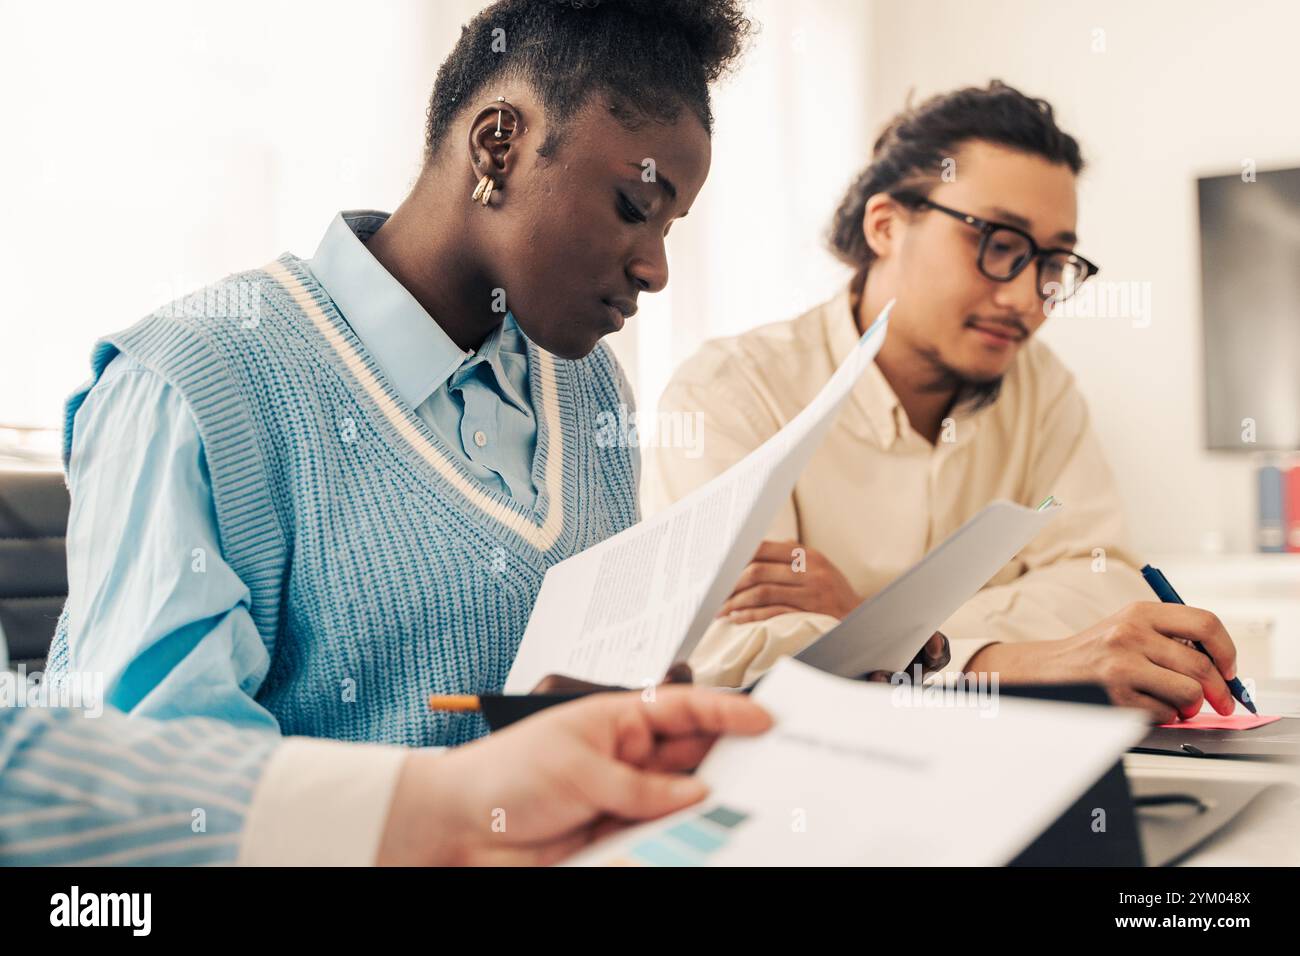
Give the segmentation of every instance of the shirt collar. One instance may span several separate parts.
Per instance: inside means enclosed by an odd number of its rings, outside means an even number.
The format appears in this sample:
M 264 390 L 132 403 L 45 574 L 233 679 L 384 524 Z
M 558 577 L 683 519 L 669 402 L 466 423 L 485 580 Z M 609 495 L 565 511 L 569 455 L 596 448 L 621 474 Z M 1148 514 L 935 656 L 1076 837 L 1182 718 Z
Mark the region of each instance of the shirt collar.
M 849 399 L 867 419 L 882 447 L 887 450 L 912 429 L 904 408 L 880 367 L 873 361 L 863 373 Z M 823 306 L 823 317 L 827 338 L 836 367 L 844 360 L 860 339 L 853 303 L 855 282 L 851 282 L 842 289 L 839 294 Z M 957 445 L 973 435 L 989 407 L 972 412 L 970 402 L 962 402 L 950 411 L 949 416 L 965 425 L 958 432 Z
M 499 394 L 524 414 L 531 413 L 531 402 L 522 397 L 514 386 L 506 364 L 522 364 L 526 370 L 527 352 L 526 339 L 512 313 L 508 311 L 501 325 L 496 328 L 480 346 L 477 352 L 467 353 L 468 357 L 449 377 L 451 386 L 457 386 L 472 376 L 479 365 L 485 365 L 491 370 Z M 527 376 L 520 376 L 525 382 Z
M 495 374 L 498 390 L 512 403 L 526 411 L 528 407 L 510 385 L 503 367 L 503 355 L 526 355 L 522 335 L 511 313 L 476 351 L 461 350 L 436 321 L 370 253 L 364 243 L 386 222 L 390 214 L 372 210 L 344 211 L 334 217 L 307 267 L 331 298 L 357 337 L 377 362 L 402 398 L 415 409 L 467 363 L 486 362 Z
M 873 361 L 865 368 L 849 399 L 866 418 L 882 447 L 888 450 L 907 427 L 906 414 L 897 396 L 877 364 Z M 852 307 L 852 286 L 847 284 L 835 297 L 822 306 L 822 319 L 833 362 L 837 368 L 858 343 L 861 337 Z

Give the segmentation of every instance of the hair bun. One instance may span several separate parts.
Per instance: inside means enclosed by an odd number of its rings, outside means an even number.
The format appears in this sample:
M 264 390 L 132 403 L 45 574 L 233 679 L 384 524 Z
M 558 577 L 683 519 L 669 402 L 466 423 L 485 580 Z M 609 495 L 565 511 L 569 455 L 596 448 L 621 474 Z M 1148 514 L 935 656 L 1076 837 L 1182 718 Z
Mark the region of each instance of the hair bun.
M 700 61 L 710 82 L 717 80 L 740 56 L 755 25 L 746 15 L 743 0 L 549 0 L 552 4 L 578 11 L 607 11 L 612 16 L 623 14 L 638 18 L 659 21 L 666 29 L 680 35 Z

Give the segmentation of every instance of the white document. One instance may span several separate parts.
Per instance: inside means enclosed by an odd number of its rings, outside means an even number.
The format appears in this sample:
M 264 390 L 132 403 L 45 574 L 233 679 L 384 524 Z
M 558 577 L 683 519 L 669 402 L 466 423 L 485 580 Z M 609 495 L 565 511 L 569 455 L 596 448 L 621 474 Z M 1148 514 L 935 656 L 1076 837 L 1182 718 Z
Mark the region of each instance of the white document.
M 664 511 L 552 567 L 546 575 L 505 687 L 505 693 L 527 693 L 547 674 L 556 673 L 597 683 L 635 687 L 658 683 L 672 664 L 687 658 L 735 584 L 860 375 L 874 359 L 886 335 L 891 300 L 812 402 L 775 435 L 731 468 Z
M 875 670 L 894 672 L 905 669 L 932 634 L 1041 531 L 1061 505 L 1054 505 L 1035 511 L 1007 501 L 994 501 L 973 517 L 910 569 L 846 616 L 839 624 L 797 655 L 797 659 L 827 672 L 846 677 L 858 677 Z
M 1003 865 L 1016 857 L 1147 732 L 1147 719 L 1138 711 L 969 693 L 964 705 L 926 706 L 921 688 L 848 681 L 784 658 L 760 683 L 753 695 L 774 717 L 775 727 L 758 738 L 723 738 L 696 771 L 711 789 L 704 801 L 671 816 L 615 834 L 570 858 L 571 865 Z

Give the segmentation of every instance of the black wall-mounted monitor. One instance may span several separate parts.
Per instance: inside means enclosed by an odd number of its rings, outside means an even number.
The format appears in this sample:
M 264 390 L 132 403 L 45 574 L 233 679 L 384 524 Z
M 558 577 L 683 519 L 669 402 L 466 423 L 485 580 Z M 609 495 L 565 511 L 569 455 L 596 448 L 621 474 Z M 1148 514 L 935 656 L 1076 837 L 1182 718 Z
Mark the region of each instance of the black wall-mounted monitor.
M 1236 174 L 1204 178 L 1198 181 L 1201 251 L 1202 308 L 1206 394 L 1206 444 L 1211 450 L 1286 451 L 1300 449 L 1300 168 L 1260 171 L 1251 175 Z

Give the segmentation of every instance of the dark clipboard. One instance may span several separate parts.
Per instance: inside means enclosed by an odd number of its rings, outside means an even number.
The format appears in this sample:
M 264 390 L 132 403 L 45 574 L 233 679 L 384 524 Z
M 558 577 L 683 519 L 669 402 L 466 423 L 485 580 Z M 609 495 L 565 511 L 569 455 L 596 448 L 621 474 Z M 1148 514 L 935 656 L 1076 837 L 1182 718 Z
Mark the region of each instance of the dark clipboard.
M 1136 753 L 1168 755 L 1203 758 L 1281 762 L 1300 762 L 1300 718 L 1284 717 L 1277 721 L 1248 730 L 1192 730 L 1156 727 L 1131 750 Z
M 1131 790 L 1121 760 L 1110 767 L 1103 775 L 1023 851 L 1007 865 L 1016 867 L 1043 867 L 1144 866 L 1145 862 Z M 1112 706 L 1104 689 L 1097 685 L 1071 684 L 1067 685 L 1043 685 L 1001 686 L 998 693 L 1009 696 L 1100 706 Z M 1104 829 L 1098 830 L 1099 821 L 1104 820 Z M 1026 754 L 1026 760 L 1033 760 L 1033 754 Z

